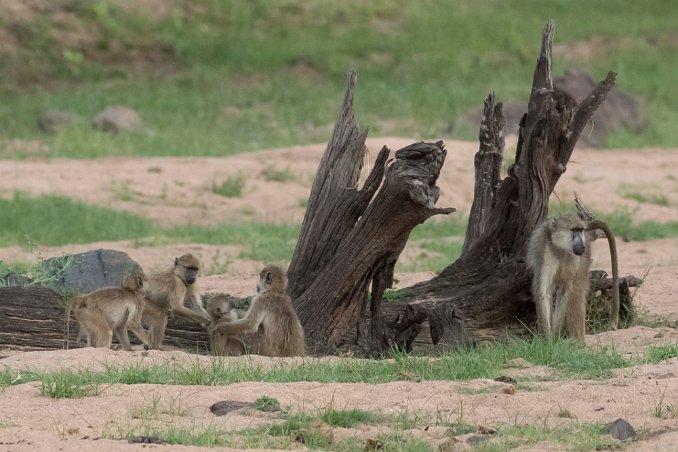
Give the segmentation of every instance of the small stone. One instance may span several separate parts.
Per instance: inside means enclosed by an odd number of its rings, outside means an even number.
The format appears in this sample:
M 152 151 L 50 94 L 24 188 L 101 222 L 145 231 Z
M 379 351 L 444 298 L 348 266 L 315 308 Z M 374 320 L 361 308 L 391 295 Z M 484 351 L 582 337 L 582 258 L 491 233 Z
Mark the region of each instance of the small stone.
M 516 393 L 516 390 L 514 386 L 512 385 L 508 385 L 503 388 L 503 393 L 511 395 Z
M 128 442 L 131 443 L 154 444 L 163 444 L 161 439 L 159 437 L 153 436 L 135 436 L 130 438 L 129 438 Z
M 466 443 L 471 445 L 475 445 L 487 440 L 488 438 L 485 436 L 475 435 L 471 435 L 473 436 L 469 436 L 466 440 Z
M 517 382 L 514 378 L 507 376 L 502 376 L 495 378 L 494 381 L 512 384 L 516 384 Z
M 634 429 L 628 422 L 621 418 L 620 418 L 609 424 L 608 423 L 607 429 L 608 433 L 614 438 L 623 441 L 636 438 L 636 433 Z
M 138 112 L 126 106 L 111 106 L 106 108 L 95 116 L 92 122 L 92 126 L 96 129 L 106 132 L 118 133 L 122 131 L 133 131 L 141 128 L 141 118 Z
M 228 401 L 221 401 L 217 402 L 210 406 L 210 411 L 216 416 L 222 416 L 232 412 L 248 406 L 250 404 L 245 402 L 226 400 Z

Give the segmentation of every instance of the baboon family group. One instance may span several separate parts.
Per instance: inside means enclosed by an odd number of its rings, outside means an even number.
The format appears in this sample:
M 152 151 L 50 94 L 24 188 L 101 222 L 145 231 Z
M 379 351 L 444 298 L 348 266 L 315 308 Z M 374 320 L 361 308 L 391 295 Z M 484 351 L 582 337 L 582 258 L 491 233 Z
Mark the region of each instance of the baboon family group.
M 212 352 L 217 355 L 234 356 L 250 353 L 268 356 L 304 356 L 304 332 L 287 292 L 287 278 L 282 269 L 276 266 L 267 266 L 260 272 L 256 293 L 247 312 L 238 311 L 229 298 L 219 295 L 211 298 L 204 309 L 197 280 L 200 262 L 190 253 L 175 259 L 173 267 L 163 272 L 146 276 L 142 271 L 135 271 L 123 276 L 120 287 L 103 288 L 72 299 L 66 309 L 66 345 L 68 349 L 70 316 L 72 311 L 80 326 L 78 342 L 86 338 L 88 346 L 111 348 L 114 332 L 123 350 L 131 350 L 128 331 L 132 331 L 141 341 L 146 349 L 161 349 L 170 312 L 192 320 L 206 327 L 210 340 Z
M 237 310 L 229 297 L 219 295 L 211 298 L 204 309 L 197 281 L 199 262 L 192 254 L 187 254 L 175 259 L 173 267 L 164 272 L 146 276 L 139 270 L 122 277 L 121 287 L 100 289 L 73 299 L 66 309 L 66 342 L 68 347 L 68 333 L 71 310 L 80 324 L 79 340 L 87 339 L 87 345 L 95 347 L 111 347 L 114 331 L 123 350 L 131 350 L 128 331 L 132 331 L 148 349 L 160 349 L 164 339 L 168 316 L 172 312 L 205 326 L 209 336 L 212 352 L 217 355 L 234 356 L 251 353 L 267 356 L 302 356 L 304 352 L 304 332 L 287 291 L 287 279 L 283 270 L 276 266 L 267 266 L 260 272 L 256 295 L 246 313 Z M 584 220 L 572 213 L 547 220 L 535 228 L 527 244 L 527 266 L 532 275 L 532 295 L 536 306 L 538 331 L 545 337 L 558 337 L 567 331 L 574 340 L 584 344 L 586 313 L 586 301 L 589 289 L 589 270 L 591 263 L 591 242 L 597 238 L 597 230 L 602 230 L 609 241 L 613 276 L 613 301 L 610 318 L 610 329 L 617 329 L 619 320 L 619 295 L 616 246 L 613 234 L 604 222 L 597 220 Z

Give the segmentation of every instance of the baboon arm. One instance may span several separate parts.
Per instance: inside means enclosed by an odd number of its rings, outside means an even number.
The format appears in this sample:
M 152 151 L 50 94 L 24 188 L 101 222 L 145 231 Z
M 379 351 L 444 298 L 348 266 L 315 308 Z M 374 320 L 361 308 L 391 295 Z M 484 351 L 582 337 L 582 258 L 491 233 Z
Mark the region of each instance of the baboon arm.
M 218 325 L 216 329 L 219 333 L 226 335 L 232 335 L 252 333 L 256 333 L 264 317 L 265 311 L 254 306 L 252 310 L 248 311 L 247 315 L 242 319 L 232 321 Z
M 170 300 L 170 309 L 176 314 L 193 320 L 200 324 L 208 322 L 210 319 L 209 315 L 203 310 L 204 314 L 194 312 L 194 311 L 184 306 L 184 298 L 191 293 L 186 290 L 176 290 Z M 180 287 L 185 287 L 182 282 Z
M 173 312 L 178 315 L 188 318 L 195 321 L 200 324 L 207 323 L 210 319 L 208 315 L 203 316 L 189 309 L 182 304 L 173 308 Z
M 194 312 L 197 312 L 204 316 L 207 319 L 209 319 L 209 315 L 205 309 L 203 305 L 201 296 L 201 292 L 197 283 L 195 283 L 187 288 L 186 297 L 190 306 Z

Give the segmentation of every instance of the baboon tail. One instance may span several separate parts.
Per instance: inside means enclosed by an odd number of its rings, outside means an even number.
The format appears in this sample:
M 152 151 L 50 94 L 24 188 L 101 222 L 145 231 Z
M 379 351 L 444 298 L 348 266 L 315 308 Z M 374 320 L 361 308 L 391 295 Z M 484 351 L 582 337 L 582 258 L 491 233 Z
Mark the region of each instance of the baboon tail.
M 600 220 L 594 219 L 589 222 L 588 225 L 587 230 L 599 229 L 605 232 L 608 242 L 610 250 L 613 285 L 613 300 L 609 322 L 611 329 L 616 330 L 619 324 L 620 302 L 618 266 L 618 260 L 615 237 L 606 223 Z

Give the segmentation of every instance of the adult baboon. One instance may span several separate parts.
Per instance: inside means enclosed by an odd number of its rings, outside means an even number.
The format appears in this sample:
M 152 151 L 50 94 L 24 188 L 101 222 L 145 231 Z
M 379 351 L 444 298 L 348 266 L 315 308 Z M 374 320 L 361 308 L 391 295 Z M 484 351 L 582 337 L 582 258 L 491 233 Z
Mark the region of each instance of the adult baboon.
M 245 345 L 240 335 L 230 336 L 224 334 L 217 331 L 217 326 L 223 323 L 231 322 L 241 318 L 240 312 L 236 309 L 231 299 L 224 295 L 216 295 L 209 300 L 207 306 L 207 311 L 211 318 L 211 321 L 207 328 L 207 332 L 210 339 L 211 349 L 215 355 L 224 356 L 239 356 L 245 353 Z
M 222 323 L 215 328 L 216 333 L 232 336 L 240 334 L 254 334 L 250 349 L 252 353 L 268 356 L 300 356 L 304 354 L 304 332 L 286 290 L 287 286 L 287 279 L 282 269 L 276 266 L 269 265 L 262 270 L 257 285 L 257 294 L 254 298 L 244 318 L 229 322 Z
M 202 304 L 199 286 L 196 281 L 199 268 L 199 261 L 190 253 L 175 259 L 173 267 L 166 271 L 148 276 L 148 288 L 146 297 L 147 301 L 142 322 L 149 327 L 152 348 L 159 349 L 164 339 L 168 316 L 170 311 L 181 316 L 188 318 L 200 324 L 207 324 L 210 319 Z M 190 309 L 184 306 L 184 300 L 188 301 Z
M 151 346 L 151 341 L 141 324 L 144 306 L 145 284 L 146 278 L 142 272 L 133 272 L 122 277 L 121 288 L 103 288 L 75 298 L 68 305 L 66 311 L 66 348 L 69 348 L 69 336 L 70 314 L 72 309 L 80 325 L 79 337 L 84 333 L 87 338 L 87 345 L 95 347 L 111 347 L 113 331 L 115 333 L 123 349 L 129 351 L 131 347 L 127 330 L 131 330 L 142 342 L 147 349 Z
M 574 214 L 564 214 L 559 217 L 548 219 L 536 228 L 528 241 L 527 264 L 532 274 L 532 295 L 536 306 L 538 331 L 545 336 L 561 336 L 564 325 L 575 340 L 582 344 L 584 343 L 586 315 L 586 301 L 589 290 L 589 270 L 591 262 L 591 248 L 589 242 L 593 237 L 586 232 L 602 228 L 609 241 L 610 245 L 613 275 L 614 297 L 610 320 L 611 328 L 616 329 L 618 320 L 619 304 L 617 257 L 614 237 L 606 224 L 598 220 L 593 220 L 587 223 Z

